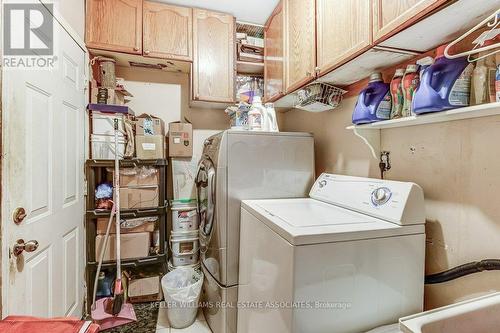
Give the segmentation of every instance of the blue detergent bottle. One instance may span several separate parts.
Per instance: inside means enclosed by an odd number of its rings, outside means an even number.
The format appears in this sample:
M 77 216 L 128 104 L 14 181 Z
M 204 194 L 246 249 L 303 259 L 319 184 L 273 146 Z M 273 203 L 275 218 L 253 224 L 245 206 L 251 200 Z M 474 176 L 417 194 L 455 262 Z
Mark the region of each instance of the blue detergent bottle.
M 414 95 L 413 102 L 413 111 L 417 114 L 442 111 L 457 108 L 469 106 L 469 100 L 471 81 L 471 77 L 473 69 L 473 65 L 468 62 L 466 57 L 454 59 L 449 59 L 444 56 L 445 45 L 438 47 L 436 58 L 434 63 L 423 71 L 420 84 Z
M 386 120 L 390 118 L 391 108 L 391 97 L 389 89 L 389 84 L 383 82 L 382 75 L 380 72 L 371 74 L 368 86 L 362 90 L 359 96 L 353 113 L 352 120 L 353 124 L 359 124 L 370 123 L 383 120 Z

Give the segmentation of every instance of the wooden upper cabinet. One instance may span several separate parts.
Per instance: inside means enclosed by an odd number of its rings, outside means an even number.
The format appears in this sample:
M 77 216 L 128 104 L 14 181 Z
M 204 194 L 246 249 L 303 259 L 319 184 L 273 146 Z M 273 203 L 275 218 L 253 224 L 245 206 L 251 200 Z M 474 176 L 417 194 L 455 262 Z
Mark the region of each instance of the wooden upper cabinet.
M 192 61 L 192 8 L 181 7 L 158 3 L 145 1 L 144 6 L 143 40 L 144 54 L 146 56 L 179 60 Z
M 235 101 L 235 21 L 233 16 L 226 14 L 199 9 L 193 9 L 193 52 L 192 87 L 192 98 L 196 101 L 231 103 Z
M 285 40 L 285 68 L 285 92 L 288 93 L 315 79 L 316 55 L 315 16 L 315 0 L 284 0 Z
M 142 54 L 142 26 L 143 4 L 143 0 L 86 0 L 86 43 L 87 47 L 91 48 L 137 54 Z
M 375 43 L 380 39 L 391 34 L 401 28 L 411 24 L 439 6 L 447 1 L 447 0 L 373 0 L 373 38 Z
M 317 0 L 317 6 L 316 10 L 317 20 L 317 64 L 320 75 L 330 70 L 349 58 L 370 47 L 372 39 L 371 32 L 371 17 L 372 13 L 371 0 Z
M 265 34 L 264 69 L 264 100 L 267 101 L 283 94 L 283 80 L 284 76 L 283 69 L 283 60 L 284 44 L 283 35 L 284 31 L 283 26 L 283 10 L 282 3 L 279 3 L 267 22 L 264 34 Z

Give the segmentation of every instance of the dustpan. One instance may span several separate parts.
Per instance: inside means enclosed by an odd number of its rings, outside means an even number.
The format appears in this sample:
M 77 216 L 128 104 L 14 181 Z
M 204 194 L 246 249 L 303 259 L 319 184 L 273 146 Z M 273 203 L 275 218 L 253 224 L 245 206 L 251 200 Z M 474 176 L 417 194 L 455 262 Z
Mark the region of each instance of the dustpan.
M 93 295 L 93 302 L 91 312 L 92 319 L 100 325 L 101 330 L 107 329 L 127 324 L 137 320 L 133 306 L 129 303 L 123 303 L 123 297 L 121 263 L 120 232 L 120 199 L 119 194 L 120 190 L 119 175 L 118 136 L 118 120 L 115 118 L 115 155 L 114 190 L 114 201 L 107 227 L 103 245 L 101 248 L 97 271 L 95 277 Z M 96 300 L 96 295 L 99 275 L 108 241 L 113 217 L 115 217 L 116 227 L 116 259 L 117 267 L 115 284 L 114 288 L 114 296 Z

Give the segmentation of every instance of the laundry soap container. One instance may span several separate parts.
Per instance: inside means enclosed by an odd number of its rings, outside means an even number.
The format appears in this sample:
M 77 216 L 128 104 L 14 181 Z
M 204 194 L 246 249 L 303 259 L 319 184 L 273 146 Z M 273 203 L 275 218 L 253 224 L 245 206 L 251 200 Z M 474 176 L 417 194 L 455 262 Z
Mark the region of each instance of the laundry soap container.
M 469 105 L 469 100 L 471 81 L 471 77 L 473 69 L 473 65 L 468 62 L 466 57 L 454 59 L 447 59 L 444 55 L 445 45 L 438 47 L 436 58 L 434 64 L 426 68 L 422 74 L 420 84 L 414 95 L 413 102 L 413 109 L 414 113 L 419 114 L 431 112 L 437 112 L 467 106 Z
M 369 85 L 361 91 L 353 113 L 352 122 L 355 124 L 369 123 L 389 119 L 391 112 L 391 102 L 390 85 L 383 82 L 382 75 L 381 73 L 373 73 L 370 77 Z

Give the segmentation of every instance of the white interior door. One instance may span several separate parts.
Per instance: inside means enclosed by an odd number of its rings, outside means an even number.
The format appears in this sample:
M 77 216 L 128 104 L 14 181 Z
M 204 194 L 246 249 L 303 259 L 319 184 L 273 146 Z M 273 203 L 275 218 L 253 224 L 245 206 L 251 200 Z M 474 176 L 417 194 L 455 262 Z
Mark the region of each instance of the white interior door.
M 85 127 L 85 87 L 86 59 L 85 52 L 58 23 L 54 20 L 54 53 L 57 57 L 57 67 L 51 70 L 4 69 L 2 128 L 3 132 L 2 209 L 2 290 L 3 316 L 21 314 L 47 317 L 54 316 L 81 316 L 82 310 L 84 279 L 84 187 Z M 21 239 L 25 241 L 36 240 L 39 244 L 37 249 L 32 252 L 25 251 L 17 257 L 13 253 L 13 245 Z M 13 222 L 13 214 L 16 208 L 24 208 L 26 216 L 19 225 Z

